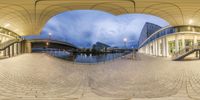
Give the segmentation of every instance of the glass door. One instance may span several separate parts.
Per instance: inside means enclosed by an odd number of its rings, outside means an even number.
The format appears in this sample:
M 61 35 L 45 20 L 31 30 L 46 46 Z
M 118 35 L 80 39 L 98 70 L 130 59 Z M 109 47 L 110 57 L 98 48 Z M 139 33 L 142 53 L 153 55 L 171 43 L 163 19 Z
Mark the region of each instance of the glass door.
M 197 40 L 197 45 L 200 46 L 200 40 Z
M 183 49 L 183 47 L 182 40 L 178 40 L 179 50 L 179 51 Z
M 186 39 L 185 42 L 185 46 L 188 47 L 193 45 L 194 43 L 195 42 L 191 39 Z
M 169 50 L 168 48 L 169 52 L 168 50 L 170 56 L 171 55 L 174 53 L 175 53 L 175 41 L 169 41 L 168 44 Z

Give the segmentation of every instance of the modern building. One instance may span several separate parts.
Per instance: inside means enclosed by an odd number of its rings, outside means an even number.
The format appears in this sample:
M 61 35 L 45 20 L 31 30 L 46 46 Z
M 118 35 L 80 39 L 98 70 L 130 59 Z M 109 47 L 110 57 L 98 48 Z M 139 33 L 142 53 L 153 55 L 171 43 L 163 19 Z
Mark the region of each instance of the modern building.
M 106 52 L 108 50 L 106 49 L 110 47 L 110 46 L 104 43 L 98 42 L 95 43 L 97 44 L 94 44 L 92 48 L 93 48 L 93 50 L 97 51 Z
M 178 56 L 179 57 L 183 56 L 184 57 L 190 54 L 193 54 L 197 48 L 199 45 L 200 47 L 200 26 L 184 25 L 180 25 L 178 26 L 168 26 L 161 29 L 155 32 L 148 37 L 144 40 L 141 38 L 143 40 L 139 40 L 143 42 L 139 42 L 139 52 L 142 53 L 157 56 L 170 57 L 174 57 Z M 143 32 L 141 35 L 144 34 Z
M 147 22 L 147 24 L 146 22 L 141 32 L 139 40 L 139 44 L 142 44 L 143 40 L 144 41 L 149 37 L 155 32 L 160 29 L 161 29 L 161 27 L 152 23 Z

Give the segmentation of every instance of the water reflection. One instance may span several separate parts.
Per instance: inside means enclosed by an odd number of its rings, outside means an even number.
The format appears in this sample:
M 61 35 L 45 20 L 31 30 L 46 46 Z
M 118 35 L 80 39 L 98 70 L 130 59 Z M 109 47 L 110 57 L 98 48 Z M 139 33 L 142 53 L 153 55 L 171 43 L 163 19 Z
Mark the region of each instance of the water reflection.
M 53 56 L 63 59 L 70 61 L 76 62 L 79 63 L 99 63 L 103 62 L 110 61 L 123 56 L 127 54 L 128 53 L 114 53 L 98 54 L 84 53 L 80 53 L 72 54 L 68 52 L 64 51 L 47 51 L 45 52 Z

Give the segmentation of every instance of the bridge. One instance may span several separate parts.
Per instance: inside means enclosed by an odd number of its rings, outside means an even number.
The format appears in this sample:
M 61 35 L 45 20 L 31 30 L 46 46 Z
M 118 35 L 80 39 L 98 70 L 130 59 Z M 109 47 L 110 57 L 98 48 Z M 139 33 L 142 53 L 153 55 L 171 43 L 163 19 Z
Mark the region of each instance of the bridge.
M 56 40 L 38 39 L 30 40 L 26 40 L 22 38 L 14 32 L 10 30 L 3 28 L 0 27 L 0 59 L 2 58 L 6 58 L 16 56 L 23 53 L 31 53 L 33 49 L 42 48 L 44 50 L 67 51 L 71 52 L 78 49 L 78 47 L 77 47 L 72 44 L 65 42 Z
M 27 40 L 28 46 L 30 48 L 31 48 L 29 52 L 37 52 L 37 50 L 48 50 L 46 51 L 51 50 L 52 52 L 52 50 L 67 51 L 73 51 L 79 49 L 79 48 L 74 45 L 70 43 L 65 42 L 57 40 L 43 39 L 34 39 L 30 40 Z

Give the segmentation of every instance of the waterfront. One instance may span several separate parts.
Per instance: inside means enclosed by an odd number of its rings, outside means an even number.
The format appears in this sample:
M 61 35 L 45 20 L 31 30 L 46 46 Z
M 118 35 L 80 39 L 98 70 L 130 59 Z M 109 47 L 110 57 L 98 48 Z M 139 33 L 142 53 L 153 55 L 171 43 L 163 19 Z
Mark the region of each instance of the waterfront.
M 56 51 L 52 52 L 48 52 L 46 53 L 55 57 L 63 59 L 69 61 L 77 63 L 85 63 L 92 64 L 103 63 L 114 60 L 118 58 L 122 57 L 126 55 L 126 53 L 110 53 L 98 54 L 86 53 L 82 53 L 72 54 L 65 52 L 59 51 Z

